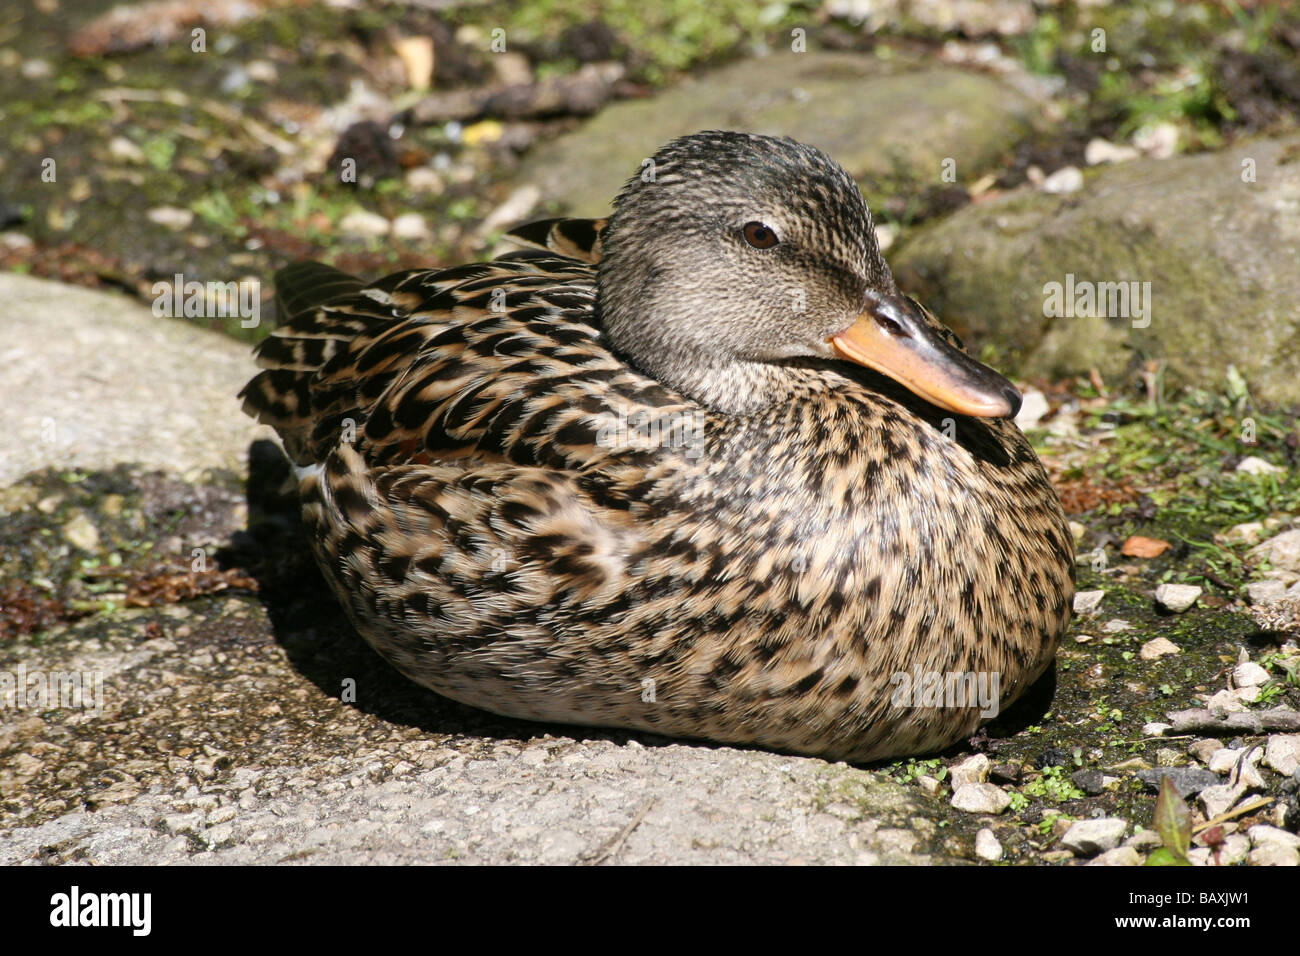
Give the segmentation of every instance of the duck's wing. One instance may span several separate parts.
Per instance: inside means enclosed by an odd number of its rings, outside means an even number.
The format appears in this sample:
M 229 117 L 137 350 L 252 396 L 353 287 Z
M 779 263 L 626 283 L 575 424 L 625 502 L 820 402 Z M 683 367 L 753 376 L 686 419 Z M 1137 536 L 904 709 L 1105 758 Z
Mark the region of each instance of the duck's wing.
M 546 251 L 592 265 L 598 264 L 602 256 L 602 235 L 608 224 L 608 219 L 557 218 L 537 221 L 520 226 L 507 232 L 503 238 L 524 248 Z
M 242 391 L 246 411 L 278 430 L 291 457 L 301 466 L 321 462 L 343 441 L 352 446 L 370 466 L 416 463 L 498 461 L 579 472 L 613 456 L 623 461 L 684 445 L 661 441 L 652 451 L 625 439 L 629 434 L 682 435 L 701 423 L 698 408 L 627 365 L 605 345 L 596 316 L 594 269 L 572 258 L 534 251 L 452 269 L 407 271 L 367 286 L 325 266 L 294 266 L 277 277 L 288 322 L 260 345 L 256 355 L 263 370 Z

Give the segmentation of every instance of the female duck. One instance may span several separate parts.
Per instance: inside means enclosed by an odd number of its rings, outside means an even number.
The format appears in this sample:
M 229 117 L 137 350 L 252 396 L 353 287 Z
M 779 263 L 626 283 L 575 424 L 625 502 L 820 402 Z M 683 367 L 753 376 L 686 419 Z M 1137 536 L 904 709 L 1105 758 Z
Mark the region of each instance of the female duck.
M 920 695 L 904 689 L 966 678 L 957 688 L 994 687 L 1004 707 L 1045 670 L 1067 625 L 1072 591 L 1073 544 L 1057 498 L 1029 444 L 1012 422 L 1020 398 L 1006 379 L 966 355 L 953 335 L 898 289 L 878 249 L 869 212 L 854 181 L 825 154 L 789 140 L 711 131 L 670 142 L 620 194 L 612 220 L 537 223 L 514 234 L 529 250 L 457 269 L 408 271 L 367 285 L 321 265 L 292 266 L 277 277 L 285 325 L 259 347 L 260 372 L 243 391 L 247 411 L 276 428 L 300 470 L 303 512 L 321 568 L 361 635 L 405 675 L 447 697 L 504 715 L 548 722 L 620 727 L 859 761 L 937 750 L 972 732 L 990 711 L 974 694 Z

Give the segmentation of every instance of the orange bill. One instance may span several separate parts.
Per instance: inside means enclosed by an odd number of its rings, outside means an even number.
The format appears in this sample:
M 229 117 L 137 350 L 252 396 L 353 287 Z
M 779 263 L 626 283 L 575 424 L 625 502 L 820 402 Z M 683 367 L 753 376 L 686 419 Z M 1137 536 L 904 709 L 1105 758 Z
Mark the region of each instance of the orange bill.
M 920 306 L 906 296 L 872 293 L 868 306 L 848 329 L 831 337 L 828 342 L 839 357 L 870 368 L 889 377 L 932 404 L 958 414 L 980 417 L 1013 417 L 1019 410 L 1022 398 L 1011 382 L 991 368 L 975 360 L 943 339 L 927 320 Z

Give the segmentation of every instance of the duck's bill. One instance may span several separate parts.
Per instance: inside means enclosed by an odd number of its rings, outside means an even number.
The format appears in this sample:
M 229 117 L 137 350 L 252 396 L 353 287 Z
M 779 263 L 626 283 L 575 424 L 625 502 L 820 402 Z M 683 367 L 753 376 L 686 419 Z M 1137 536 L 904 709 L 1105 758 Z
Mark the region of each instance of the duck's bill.
M 1012 417 L 1020 410 L 1021 396 L 1011 382 L 991 368 L 975 360 L 943 339 L 925 319 L 919 306 L 905 296 L 874 295 L 868 307 L 847 330 L 829 338 L 828 342 L 839 357 L 870 368 L 894 380 L 933 405 L 958 414 L 981 417 Z

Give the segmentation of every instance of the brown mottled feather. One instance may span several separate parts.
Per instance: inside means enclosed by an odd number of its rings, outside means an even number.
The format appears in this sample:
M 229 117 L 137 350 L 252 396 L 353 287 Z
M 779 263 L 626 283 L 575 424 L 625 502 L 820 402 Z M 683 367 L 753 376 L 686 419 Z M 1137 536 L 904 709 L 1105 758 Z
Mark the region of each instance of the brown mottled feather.
M 608 219 L 587 219 L 562 218 L 542 220 L 516 227 L 505 234 L 504 238 L 513 241 L 521 247 L 547 251 L 591 265 L 599 263 L 602 252 L 601 236 L 608 224 Z

